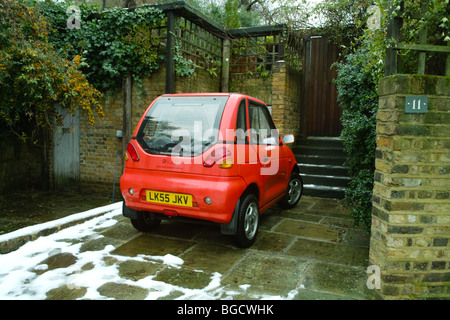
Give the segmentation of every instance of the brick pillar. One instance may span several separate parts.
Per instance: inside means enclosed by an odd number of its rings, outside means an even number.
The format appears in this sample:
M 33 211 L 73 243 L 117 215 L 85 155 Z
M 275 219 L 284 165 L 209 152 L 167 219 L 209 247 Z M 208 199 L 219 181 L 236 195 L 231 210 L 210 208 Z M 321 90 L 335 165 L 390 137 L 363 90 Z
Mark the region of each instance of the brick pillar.
M 370 264 L 380 267 L 380 289 L 371 289 L 375 297 L 392 299 L 450 298 L 450 127 L 450 77 L 407 75 L 393 75 L 381 80 L 379 86 L 379 109 L 377 115 L 377 140 L 375 180 L 373 194 L 372 229 L 370 251 Z M 428 97 L 428 113 L 405 113 L 405 96 L 423 95 Z
M 272 116 L 276 126 L 281 135 L 285 133 L 285 105 L 286 83 L 286 63 L 283 61 L 278 61 L 273 65 L 272 74 Z
M 295 72 L 289 68 L 285 61 L 278 61 L 273 65 L 272 74 L 272 116 L 280 134 L 292 134 L 296 135 L 299 133 L 300 119 L 299 105 L 300 103 L 300 81 L 301 77 L 299 73 Z

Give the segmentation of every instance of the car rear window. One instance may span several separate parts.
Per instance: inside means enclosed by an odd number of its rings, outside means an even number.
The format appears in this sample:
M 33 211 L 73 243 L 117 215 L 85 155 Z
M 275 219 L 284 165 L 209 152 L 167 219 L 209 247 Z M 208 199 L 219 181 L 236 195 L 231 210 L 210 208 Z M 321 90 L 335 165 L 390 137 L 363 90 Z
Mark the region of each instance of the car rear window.
M 218 138 L 218 131 L 222 115 L 228 96 L 215 96 L 201 97 L 197 96 L 189 97 L 163 97 L 158 98 L 158 99 L 145 116 L 136 138 L 138 142 L 146 152 L 153 154 L 166 154 L 184 156 L 196 156 L 202 153 L 216 143 Z

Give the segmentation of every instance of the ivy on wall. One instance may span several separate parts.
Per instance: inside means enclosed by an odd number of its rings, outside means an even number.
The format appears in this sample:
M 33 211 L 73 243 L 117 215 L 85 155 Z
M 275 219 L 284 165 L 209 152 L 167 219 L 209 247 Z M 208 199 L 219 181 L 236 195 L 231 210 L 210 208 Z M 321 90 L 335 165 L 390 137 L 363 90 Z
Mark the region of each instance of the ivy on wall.
M 79 11 L 79 28 L 68 28 L 70 21 L 70 14 L 65 11 L 73 4 L 69 2 L 35 2 L 34 4 L 38 9 L 50 22 L 55 31 L 52 35 L 52 41 L 62 54 L 69 58 L 75 55 L 83 56 L 83 64 L 81 69 L 87 76 L 90 83 L 103 92 L 116 89 L 120 85 L 122 80 L 125 76 L 130 75 L 139 83 L 143 76 L 147 76 L 159 67 L 164 58 L 164 53 L 160 45 L 160 38 L 155 30 L 165 24 L 165 15 L 158 9 L 147 6 L 137 8 L 133 10 L 125 10 L 121 8 L 115 8 L 101 13 L 97 6 L 85 4 L 75 4 Z
M 362 45 L 353 52 L 347 55 L 345 61 L 336 64 L 337 68 L 337 77 L 336 82 L 338 93 L 338 101 L 343 111 L 341 119 L 343 126 L 341 136 L 347 156 L 346 164 L 349 168 L 349 174 L 351 180 L 345 194 L 345 198 L 353 207 L 352 215 L 356 225 L 363 224 L 369 231 L 371 224 L 372 195 L 375 165 L 376 133 L 376 116 L 378 108 L 378 94 L 377 89 L 379 79 L 384 75 L 384 65 L 377 50 L 370 41 L 365 41 Z

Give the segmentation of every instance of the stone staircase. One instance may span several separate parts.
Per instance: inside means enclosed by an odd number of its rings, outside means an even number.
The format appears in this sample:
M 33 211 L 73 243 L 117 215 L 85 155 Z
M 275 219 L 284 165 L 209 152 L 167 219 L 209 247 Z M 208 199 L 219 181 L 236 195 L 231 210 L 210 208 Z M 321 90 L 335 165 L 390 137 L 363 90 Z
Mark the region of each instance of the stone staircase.
M 304 195 L 327 198 L 344 198 L 346 188 L 350 180 L 347 173 L 348 168 L 344 166 L 346 155 L 343 149 L 342 140 L 338 138 L 330 137 L 307 137 L 309 138 L 299 141 L 293 149 L 295 155 L 298 163 L 304 186 Z

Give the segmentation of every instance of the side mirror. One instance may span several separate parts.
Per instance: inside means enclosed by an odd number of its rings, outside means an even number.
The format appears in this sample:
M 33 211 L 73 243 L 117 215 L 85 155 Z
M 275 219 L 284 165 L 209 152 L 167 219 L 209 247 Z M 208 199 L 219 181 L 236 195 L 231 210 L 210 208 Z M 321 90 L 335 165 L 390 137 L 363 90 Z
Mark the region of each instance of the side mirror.
M 285 144 L 289 144 L 294 143 L 295 139 L 295 138 L 293 134 L 287 134 L 282 136 L 282 142 Z

